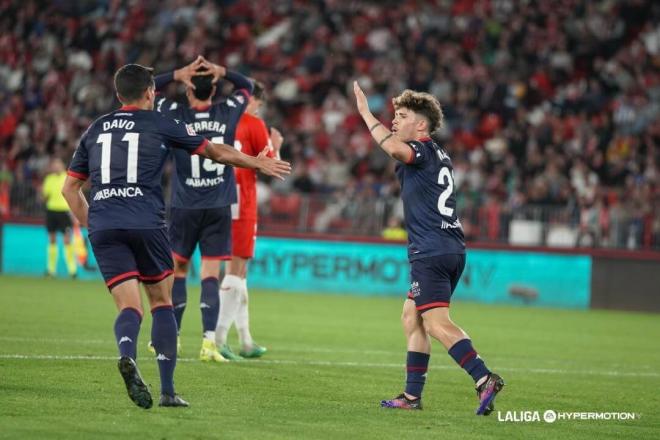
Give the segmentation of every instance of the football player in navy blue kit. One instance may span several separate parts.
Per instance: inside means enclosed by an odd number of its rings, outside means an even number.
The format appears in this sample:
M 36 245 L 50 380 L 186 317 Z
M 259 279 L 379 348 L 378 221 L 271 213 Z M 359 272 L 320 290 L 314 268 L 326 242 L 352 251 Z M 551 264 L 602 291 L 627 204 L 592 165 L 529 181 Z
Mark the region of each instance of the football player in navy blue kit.
M 174 280 L 172 294 L 175 317 L 180 331 L 187 300 L 186 279 L 190 260 L 195 248 L 199 244 L 202 262 L 200 271 L 201 285 L 200 308 L 202 319 L 202 346 L 200 352 L 200 361 L 226 362 L 216 347 L 215 332 L 219 314 L 219 283 L 220 261 L 231 259 L 231 205 L 237 202 L 236 182 L 233 167 L 217 163 L 198 155 L 190 155 L 181 150 L 172 150 L 175 168 L 173 179 L 169 228 L 174 260 Z M 182 104 L 157 95 L 155 106 L 157 111 L 191 125 L 197 133 L 214 142 L 233 145 L 238 122 L 246 108 L 253 88 L 251 81 L 239 73 L 230 71 L 199 56 L 196 60 L 184 67 L 171 72 L 159 75 L 155 78 L 156 92 L 160 91 L 173 80 L 185 83 L 188 103 Z M 234 84 L 234 92 L 227 98 L 214 101 L 219 79 L 224 79 Z
M 152 407 L 151 395 L 136 366 L 136 344 L 142 318 L 142 308 L 138 280 L 145 285 L 153 319 L 151 337 L 156 351 L 161 383 L 160 406 L 181 407 L 189 404 L 174 393 L 173 375 L 176 363 L 176 322 L 172 308 L 171 295 L 173 264 L 167 230 L 161 183 L 163 166 L 171 148 L 181 149 L 191 154 L 199 154 L 219 162 L 260 170 L 266 174 L 281 177 L 289 173 L 290 164 L 262 156 L 256 158 L 242 154 L 229 145 L 211 143 L 188 126 L 153 111 L 155 92 L 152 70 L 136 64 L 130 64 L 118 69 L 114 79 L 117 96 L 123 105 L 120 109 L 103 116 L 92 123 L 82 136 L 71 162 L 62 192 L 78 221 L 89 228 L 89 238 L 101 272 L 119 311 L 114 328 L 120 355 L 118 366 L 131 400 L 143 409 Z M 81 192 L 82 186 L 89 177 L 91 181 L 90 206 Z
M 408 241 L 408 257 L 411 269 L 411 287 L 403 307 L 402 322 L 407 341 L 406 384 L 405 391 L 395 398 L 381 401 L 382 408 L 422 409 L 421 399 L 430 357 L 431 345 L 429 336 L 440 341 L 455 361 L 473 378 L 479 401 L 476 415 L 488 415 L 494 410 L 494 398 L 504 385 L 502 378 L 488 369 L 473 347 L 468 335 L 451 320 L 449 314 L 450 299 L 465 266 L 465 244 L 461 223 L 457 216 L 452 162 L 446 151 L 430 138 L 430 134 L 441 127 L 443 116 L 439 102 L 431 94 L 406 90 L 393 100 L 395 112 L 391 132 L 370 112 L 365 94 L 355 81 L 354 88 L 358 110 L 374 139 L 387 154 L 397 160 L 396 173 L 400 183 Z

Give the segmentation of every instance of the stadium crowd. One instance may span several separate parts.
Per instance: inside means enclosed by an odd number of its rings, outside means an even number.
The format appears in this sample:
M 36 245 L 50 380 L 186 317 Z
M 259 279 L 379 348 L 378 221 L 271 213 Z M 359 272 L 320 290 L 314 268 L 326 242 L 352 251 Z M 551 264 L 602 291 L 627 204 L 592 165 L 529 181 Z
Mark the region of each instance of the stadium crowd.
M 468 238 L 502 239 L 509 219 L 541 212 L 542 220 L 568 223 L 579 229 L 583 244 L 639 248 L 660 248 L 660 3 L 649 0 L 560 0 L 546 3 L 515 0 L 399 1 L 395 2 L 174 0 L 138 2 L 117 0 L 56 2 L 0 0 L 0 216 L 37 215 L 39 185 L 54 155 L 69 160 L 82 130 L 94 119 L 118 105 L 112 89 L 112 74 L 123 64 L 133 62 L 152 66 L 160 73 L 187 64 L 199 54 L 264 82 L 271 93 L 265 121 L 280 128 L 286 140 L 281 155 L 294 164 L 294 176 L 272 186 L 274 194 L 319 194 L 325 201 L 313 226 L 317 231 L 326 231 L 333 220 L 344 217 L 359 218 L 360 233 L 374 233 L 372 201 L 399 195 L 393 166 L 371 140 L 356 111 L 351 92 L 352 80 L 357 78 L 369 97 L 370 108 L 384 121 L 391 121 L 393 109 L 386 97 L 398 95 L 405 87 L 430 92 L 442 102 L 445 126 L 436 136 L 452 154 L 461 213 Z M 393 204 L 382 215 L 396 218 L 399 209 Z

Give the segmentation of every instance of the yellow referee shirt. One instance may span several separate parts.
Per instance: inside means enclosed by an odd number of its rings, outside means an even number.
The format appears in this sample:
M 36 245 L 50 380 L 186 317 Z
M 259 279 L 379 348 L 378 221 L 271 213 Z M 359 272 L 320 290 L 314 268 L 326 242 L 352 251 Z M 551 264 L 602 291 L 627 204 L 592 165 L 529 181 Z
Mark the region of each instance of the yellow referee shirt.
M 44 198 L 46 201 L 46 207 L 48 211 L 69 212 L 69 207 L 61 192 L 67 175 L 66 171 L 59 173 L 53 173 L 49 174 L 44 178 L 42 190 Z

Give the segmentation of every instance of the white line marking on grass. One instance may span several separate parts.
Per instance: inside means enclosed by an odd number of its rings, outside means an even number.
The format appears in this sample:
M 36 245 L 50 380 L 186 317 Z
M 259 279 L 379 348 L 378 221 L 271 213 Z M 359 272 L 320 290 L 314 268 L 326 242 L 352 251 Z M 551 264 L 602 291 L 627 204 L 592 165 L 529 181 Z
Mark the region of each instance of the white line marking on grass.
M 256 366 L 261 364 L 272 365 L 300 365 L 326 367 L 382 368 L 404 368 L 404 364 L 394 363 L 337 362 L 331 361 L 318 361 L 275 359 L 261 359 L 259 360 L 246 360 L 232 363 L 243 363 Z M 660 373 L 652 372 L 618 371 L 588 370 L 577 370 L 555 369 L 502 367 L 497 370 L 503 372 L 568 375 L 593 375 L 623 377 L 660 377 Z M 115 361 L 119 358 L 115 356 L 62 355 L 35 355 L 13 354 L 0 354 L 0 359 L 17 360 L 50 360 L 65 361 L 69 360 L 100 361 Z M 459 367 L 444 365 L 434 365 L 432 369 L 443 370 L 453 370 Z M 197 358 L 177 358 L 181 362 L 197 362 Z M 147 358 L 143 355 L 142 359 Z

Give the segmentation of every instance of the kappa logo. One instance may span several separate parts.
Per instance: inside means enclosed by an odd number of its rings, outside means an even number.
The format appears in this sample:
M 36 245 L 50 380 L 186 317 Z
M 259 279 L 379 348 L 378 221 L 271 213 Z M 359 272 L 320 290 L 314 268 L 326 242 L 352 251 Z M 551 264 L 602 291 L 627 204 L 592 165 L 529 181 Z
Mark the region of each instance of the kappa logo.
M 121 337 L 118 344 L 121 344 L 125 342 L 133 342 L 132 339 L 126 336 L 122 336 L 124 337 Z
M 164 354 L 160 353 L 159 353 L 156 358 L 156 360 L 166 361 L 170 361 L 171 359 L 165 356 Z
M 201 302 L 200 305 L 200 309 L 204 309 L 209 308 L 210 310 L 211 306 L 204 302 Z
M 226 102 L 229 107 L 235 107 L 233 108 L 237 107 L 235 102 L 233 100 L 229 99 L 227 99 Z

